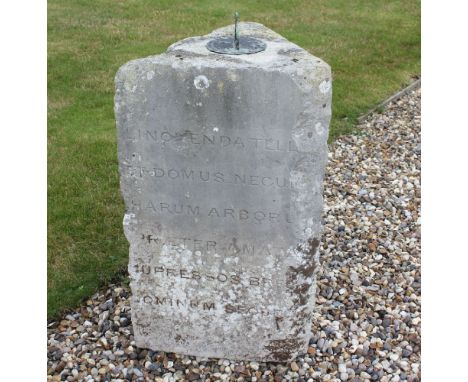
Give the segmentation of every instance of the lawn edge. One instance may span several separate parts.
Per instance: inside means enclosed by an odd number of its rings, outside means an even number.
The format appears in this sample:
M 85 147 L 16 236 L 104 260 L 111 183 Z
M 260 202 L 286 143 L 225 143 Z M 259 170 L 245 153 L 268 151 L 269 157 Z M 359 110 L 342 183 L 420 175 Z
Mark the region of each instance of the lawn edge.
M 401 98 L 406 95 L 412 91 L 417 89 L 421 87 L 421 78 L 417 79 L 404 88 L 395 93 L 376 106 L 357 118 L 357 125 L 361 124 L 369 115 L 373 113 L 377 110 L 386 106 L 392 102 Z

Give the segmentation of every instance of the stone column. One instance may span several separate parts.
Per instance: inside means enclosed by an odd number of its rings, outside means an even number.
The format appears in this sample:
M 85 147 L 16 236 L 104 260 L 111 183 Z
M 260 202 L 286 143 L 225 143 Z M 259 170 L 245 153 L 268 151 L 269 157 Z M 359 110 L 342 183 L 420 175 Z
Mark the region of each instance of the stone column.
M 240 23 L 241 33 L 261 39 L 266 45 L 266 50 L 255 54 L 227 55 L 210 52 L 205 46 L 214 37 L 232 34 L 233 26 L 218 29 L 206 36 L 188 38 L 170 46 L 166 53 L 128 62 L 120 68 L 116 76 L 115 110 L 118 130 L 118 151 L 122 194 L 125 201 L 124 232 L 130 244 L 129 272 L 132 292 L 132 318 L 136 342 L 139 347 L 198 356 L 265 361 L 287 361 L 306 351 L 311 332 L 322 206 L 322 183 L 327 157 L 327 140 L 331 109 L 331 72 L 328 64 L 260 24 Z

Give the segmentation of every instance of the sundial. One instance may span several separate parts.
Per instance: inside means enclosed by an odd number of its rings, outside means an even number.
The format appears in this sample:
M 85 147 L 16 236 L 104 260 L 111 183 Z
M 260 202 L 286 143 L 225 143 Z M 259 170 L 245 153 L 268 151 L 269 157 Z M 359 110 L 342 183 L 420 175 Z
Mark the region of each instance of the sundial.
M 239 32 L 239 27 L 238 23 L 239 19 L 239 13 L 235 12 L 234 16 L 235 20 L 233 36 L 218 37 L 208 42 L 206 46 L 209 51 L 221 54 L 233 55 L 252 54 L 266 50 L 266 44 L 259 39 L 249 36 L 241 36 Z

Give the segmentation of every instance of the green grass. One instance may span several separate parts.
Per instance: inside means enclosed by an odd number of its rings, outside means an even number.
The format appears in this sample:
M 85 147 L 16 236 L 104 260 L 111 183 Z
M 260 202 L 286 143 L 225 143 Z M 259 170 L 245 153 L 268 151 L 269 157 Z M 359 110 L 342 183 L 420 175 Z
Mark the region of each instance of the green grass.
M 411 77 L 420 73 L 420 2 L 408 0 L 395 1 L 385 0 L 352 1 L 346 0 L 233 1 L 120 0 L 48 0 L 48 272 L 48 317 L 75 305 L 113 277 L 126 265 L 128 248 L 122 230 L 123 205 L 119 191 L 115 128 L 113 110 L 114 76 L 119 66 L 131 59 L 161 53 L 172 43 L 188 36 L 205 34 L 232 21 L 232 13 L 238 9 L 242 19 L 260 22 L 328 62 L 333 69 L 333 117 L 330 138 L 352 132 L 357 117 L 411 81 Z

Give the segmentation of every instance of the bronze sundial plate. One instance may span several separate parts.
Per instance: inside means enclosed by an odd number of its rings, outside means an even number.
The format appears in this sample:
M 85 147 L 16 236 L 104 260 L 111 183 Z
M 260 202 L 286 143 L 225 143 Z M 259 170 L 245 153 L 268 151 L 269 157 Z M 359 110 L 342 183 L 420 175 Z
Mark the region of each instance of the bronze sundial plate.
M 260 52 L 266 50 L 266 44 L 262 41 L 256 38 L 248 36 L 239 36 L 239 48 L 237 49 L 235 45 L 235 40 L 230 36 L 228 37 L 222 37 L 216 38 L 208 42 L 206 46 L 208 50 L 216 53 L 233 55 L 252 54 Z

